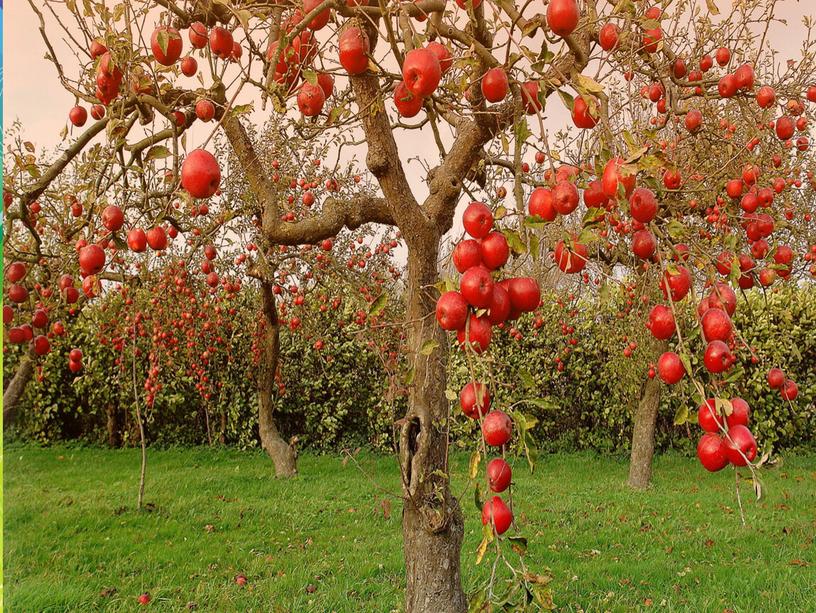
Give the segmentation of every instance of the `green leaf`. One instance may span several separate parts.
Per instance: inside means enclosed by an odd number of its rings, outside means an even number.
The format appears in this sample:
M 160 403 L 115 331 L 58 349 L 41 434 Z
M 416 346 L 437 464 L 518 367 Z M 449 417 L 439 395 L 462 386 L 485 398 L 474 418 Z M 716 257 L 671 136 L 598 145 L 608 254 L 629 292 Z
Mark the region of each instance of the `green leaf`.
M 458 399 L 458 397 L 457 393 L 452 390 L 446 388 L 445 393 L 446 398 L 450 401 L 454 401 Z
M 556 410 L 559 408 L 558 404 L 549 399 L 545 398 L 528 398 L 523 401 L 545 410 Z
M 686 229 L 684 225 L 679 221 L 675 219 L 671 219 L 666 226 L 666 229 L 671 239 L 676 241 L 680 239 L 685 233 Z
M 584 227 L 585 226 L 602 221 L 605 217 L 606 211 L 604 208 L 590 207 L 587 211 L 584 216 L 582 223 Z
M 369 316 L 376 316 L 380 314 L 385 308 L 387 304 L 388 298 L 387 294 L 383 292 L 372 302 L 369 308 Z
M 589 245 L 597 241 L 599 237 L 596 232 L 589 228 L 585 228 L 579 235 L 577 242 L 585 245 Z
M 550 222 L 545 221 L 539 217 L 535 216 L 527 216 L 524 221 L 524 226 L 533 229 L 540 229 L 546 227 Z
M 507 155 L 509 154 L 509 141 L 505 133 L 503 131 L 500 136 L 502 148 L 504 154 Z
M 522 368 L 518 372 L 519 377 L 525 387 L 531 389 L 537 387 L 533 377 L 527 369 Z
M 416 368 L 412 367 L 407 371 L 404 381 L 405 385 L 409 385 L 413 384 L 415 377 L 415 369 Z
M 522 117 L 519 121 L 517 121 L 514 127 L 514 135 L 517 141 L 522 143 L 526 141 L 532 133 L 530 131 L 526 117 Z
M 234 11 L 243 29 L 247 33 L 249 33 L 249 19 L 252 15 L 251 11 L 245 9 L 241 9 L 236 11 Z
M 569 93 L 565 92 L 558 88 L 557 92 L 562 101 L 567 109 L 572 112 L 574 105 L 574 98 Z
M 498 206 L 494 214 L 494 218 L 495 220 L 499 220 L 505 217 L 507 210 L 504 206 Z
M 171 151 L 164 145 L 157 145 L 150 148 L 144 158 L 144 162 L 150 161 L 156 159 L 162 159 L 168 157 L 172 155 Z
M 231 107 L 230 112 L 231 116 L 235 117 L 253 112 L 254 106 L 252 103 L 247 103 L 249 104 L 238 105 Z
M 157 32 L 157 42 L 162 53 L 162 54 L 166 55 L 168 50 L 170 40 L 170 36 L 167 30 L 162 29 Z
M 502 232 L 507 240 L 508 244 L 513 252 L 517 254 L 522 254 L 526 252 L 526 249 L 519 235 L 516 231 L 509 229 L 503 229 Z
M 684 353 L 679 356 L 688 376 L 692 373 L 692 368 L 690 359 L 687 354 Z
M 540 241 L 537 235 L 533 234 L 528 238 L 530 256 L 534 261 L 538 259 L 540 252 Z
M 689 414 L 688 405 L 682 404 L 677 410 L 674 417 L 673 421 L 674 425 L 682 425 L 686 423 L 688 419 Z
M 733 406 L 730 400 L 722 398 L 715 398 L 715 407 L 717 412 L 721 415 L 730 416 L 733 412 Z
M 424 342 L 422 346 L 419 353 L 422 355 L 428 356 L 439 346 L 439 342 L 434 339 L 430 339 Z
M 303 72 L 303 76 L 305 80 L 309 83 L 313 85 L 317 85 L 318 81 L 316 72 L 312 69 L 304 69 Z

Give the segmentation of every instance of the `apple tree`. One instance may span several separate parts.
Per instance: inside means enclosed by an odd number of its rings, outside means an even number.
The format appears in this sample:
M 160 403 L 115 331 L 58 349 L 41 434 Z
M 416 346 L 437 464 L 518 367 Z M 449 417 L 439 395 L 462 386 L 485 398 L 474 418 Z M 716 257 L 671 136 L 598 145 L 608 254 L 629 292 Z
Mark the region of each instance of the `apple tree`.
M 805 82 L 813 73 L 813 54 L 807 41 L 802 61 L 782 73 L 762 43 L 753 50 L 744 44 L 755 27 L 772 20 L 774 0 L 751 0 L 717 21 L 717 3 L 676 2 L 669 13 L 639 1 L 557 0 L 520 7 L 503 0 L 418 0 L 414 3 L 325 0 L 269 3 L 156 0 L 80 7 L 73 3 L 51 16 L 75 44 L 76 61 L 60 61 L 43 24 L 42 34 L 60 81 L 79 104 L 68 115 L 75 125 L 85 124 L 88 105 L 97 122 L 71 146 L 80 150 L 98 134 L 111 148 L 109 176 L 123 189 L 120 197 L 152 223 L 172 222 L 174 205 L 218 210 L 211 222 L 221 228 L 244 211 L 257 227 L 264 256 L 277 249 L 319 244 L 367 224 L 397 229 L 406 249 L 404 373 L 409 407 L 398 425 L 404 503 L 403 529 L 407 611 L 466 611 L 460 564 L 464 511 L 450 487 L 446 428 L 456 391 L 447 389 L 448 340 L 443 329 L 453 329 L 472 364 L 472 386 L 459 403 L 481 421 L 483 437 L 470 472 L 475 477 L 488 446 L 504 451 L 512 436 L 524 448 L 527 420 L 498 407 L 486 413 L 491 329 L 536 307 L 541 294 L 535 278 L 513 275 L 525 260 L 551 257 L 560 271 L 586 280 L 603 270 L 587 262 L 613 263 L 631 232 L 639 233 L 636 257 L 654 261 L 654 278 L 675 324 L 677 346 L 656 360 L 660 380 L 675 383 L 694 373 L 701 398 L 707 398 L 697 373 L 715 380 L 733 364 L 733 352 L 719 332 L 705 349 L 704 370 L 695 373 L 674 312 L 695 285 L 702 286 L 713 238 L 732 251 L 784 229 L 738 201 L 744 190 L 759 200 L 770 170 L 742 157 L 769 148 L 785 155 L 794 209 L 810 206 L 797 182 L 812 181 L 812 149 L 806 133 L 816 91 Z M 291 141 L 325 153 L 323 165 L 342 167 L 363 158 L 372 186 L 314 193 L 295 212 L 262 135 L 251 127 L 270 117 L 284 137 L 271 145 L 279 150 Z M 756 445 L 744 424 L 748 414 L 717 393 L 710 412 L 715 429 L 705 440 L 703 461 L 753 467 Z M 478 558 L 495 542 L 494 570 L 508 547 L 523 551 L 523 537 L 500 535 L 513 527 L 512 507 L 497 495 L 481 505 L 485 535 Z M 526 570 L 522 557 L 518 568 L 510 564 L 511 596 L 515 605 L 548 604 L 537 575 Z M 735 151 L 729 154 L 710 124 L 749 125 L 728 119 L 738 112 L 767 126 L 753 146 L 734 133 Z M 441 247 L 459 211 L 470 238 L 459 243 L 453 257 L 462 279 L 441 278 Z M 687 146 L 717 151 L 721 166 L 690 170 L 678 156 Z M 640 84 L 657 111 L 653 121 L 626 129 Z M 558 135 L 548 115 L 552 104 L 565 104 L 578 131 Z M 706 307 L 728 313 L 732 289 L 721 282 L 705 293 Z M 484 474 L 487 487 L 503 492 L 507 479 L 503 458 L 493 458 Z M 778 245 L 768 253 L 783 277 L 792 272 L 793 255 Z M 541 243 L 541 227 L 561 217 L 566 232 L 552 245 Z M 234 175 L 246 186 L 239 199 L 220 197 L 222 177 Z M 512 192 L 501 206 L 489 207 L 494 179 L 512 182 Z M 19 218 L 25 218 L 35 198 L 25 191 L 10 194 Z M 262 352 L 263 380 L 269 380 L 276 340 L 271 335 Z M 188 146 L 191 126 L 211 125 L 199 147 Z M 712 40 L 724 47 L 717 64 L 727 68 L 710 77 Z M 267 284 L 265 307 L 268 330 L 275 330 L 273 293 Z M 476 600 L 499 601 L 494 574 Z M 733 263 L 727 272 L 738 283 L 753 270 Z M 549 167 L 538 176 L 529 172 L 530 155 Z M 268 280 L 273 271 L 260 259 L 258 274 Z M 222 135 L 229 152 L 216 148 L 215 133 Z M 783 380 L 783 394 L 791 400 L 793 387 Z M 733 434 L 724 418 L 741 420 Z M 602 278 L 615 283 L 614 267 Z M 722 230 L 742 226 L 746 235 Z

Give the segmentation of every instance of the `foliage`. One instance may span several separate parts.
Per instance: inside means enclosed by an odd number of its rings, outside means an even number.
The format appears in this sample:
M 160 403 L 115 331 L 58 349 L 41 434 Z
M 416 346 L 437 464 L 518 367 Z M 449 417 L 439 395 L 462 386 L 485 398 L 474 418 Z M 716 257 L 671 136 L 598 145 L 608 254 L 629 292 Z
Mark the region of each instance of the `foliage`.
M 537 312 L 516 323 L 521 341 L 504 331 L 494 335 L 494 361 L 496 406 L 514 406 L 538 421 L 531 432 L 540 450 L 623 450 L 629 446 L 632 412 L 652 356 L 645 342 L 628 358 L 618 328 L 625 327 L 635 339 L 639 330 L 619 323 L 620 298 L 613 294 L 606 302 L 587 296 L 570 303 L 546 296 Z M 350 305 L 337 311 L 309 308 L 309 331 L 283 331 L 281 346 L 282 392 L 278 397 L 278 416 L 284 437 L 298 436 L 300 446 L 323 451 L 360 446 L 387 449 L 393 446 L 393 424 L 401 413 L 404 396 L 391 390 L 392 365 L 387 364 L 387 353 L 371 347 L 371 331 L 345 319 L 357 316 Z M 748 351 L 741 351 L 742 385 L 728 384 L 723 393 L 743 396 L 753 409 L 758 441 L 784 449 L 812 445 L 816 424 L 816 339 L 811 333 L 816 321 L 816 296 L 809 286 L 800 289 L 788 284 L 763 294 L 755 290 L 741 297 L 736 322 L 748 344 L 767 361 L 752 365 Z M 114 385 L 109 372 L 114 372 L 112 351 L 95 340 L 93 315 L 85 312 L 56 351 L 47 357 L 38 380 L 29 385 L 18 431 L 23 438 L 44 442 L 78 438 L 94 442 L 107 440 L 107 405 L 119 403 L 128 406 L 127 386 Z M 257 445 L 257 414 L 254 381 L 250 375 L 252 355 L 242 337 L 236 336 L 226 351 L 236 361 L 228 371 L 222 371 L 224 390 L 208 408 L 212 416 L 226 415 L 225 443 L 245 447 Z M 162 377 L 163 388 L 150 415 L 149 440 L 152 445 L 195 444 L 207 442 L 201 397 L 193 388 L 192 380 L 179 374 Z M 695 432 L 672 425 L 676 411 L 685 405 L 692 414 L 698 403 L 689 384 L 663 389 L 656 437 L 658 448 L 693 446 Z M 794 403 L 785 403 L 764 381 L 769 367 L 779 366 L 799 382 L 800 396 Z M 456 444 L 463 445 L 473 436 L 475 423 L 462 415 L 457 401 L 451 404 L 455 417 L 451 431 Z M 62 365 L 68 347 L 81 346 L 89 359 L 81 377 L 74 379 Z M 464 354 L 452 352 L 449 389 L 457 394 L 468 378 Z M 251 328 L 255 317 L 254 288 L 250 287 L 233 319 L 238 327 Z M 18 353 L 9 353 L 4 365 L 6 378 L 13 374 Z M 123 423 L 125 445 L 136 440 L 133 422 Z M 325 341 L 321 350 L 313 348 L 317 338 Z

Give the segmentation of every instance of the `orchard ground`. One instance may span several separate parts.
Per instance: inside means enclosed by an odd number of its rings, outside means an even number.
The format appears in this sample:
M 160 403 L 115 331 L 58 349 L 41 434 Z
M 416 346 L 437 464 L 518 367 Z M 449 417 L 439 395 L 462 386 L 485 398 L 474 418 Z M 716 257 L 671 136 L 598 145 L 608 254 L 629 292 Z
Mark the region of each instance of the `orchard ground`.
M 72 447 L 41 448 L 11 444 L 5 453 L 5 600 L 10 611 L 133 611 L 140 592 L 150 592 L 152 610 L 179 610 L 193 602 L 201 611 L 401 611 L 404 585 L 399 501 L 384 491 L 399 492 L 399 475 L 394 458 L 361 452 L 352 460 L 339 455 L 302 456 L 298 478 L 275 481 L 270 462 L 262 453 L 203 448 L 149 451 L 147 498 L 150 511 L 136 512 L 138 451 Z M 807 611 L 816 608 L 816 455 L 786 454 L 780 466 L 764 473 L 765 498 L 755 504 L 747 485 L 743 496 L 747 526 L 741 525 L 735 499 L 733 471 L 705 475 L 694 459 L 672 454 L 656 457 L 653 489 L 640 494 L 625 487 L 626 459 L 579 453 L 541 456 L 534 475 L 518 464 L 513 476 L 525 494 L 517 507 L 518 525 L 531 542 L 527 557 L 532 569 L 551 569 L 553 597 L 559 610 Z M 490 561 L 474 567 L 473 557 L 482 533 L 470 491 L 463 499 L 466 521 L 464 584 L 469 590 L 490 573 Z M 468 457 L 453 455 L 454 493 L 464 491 Z M 245 574 L 249 582 L 243 588 L 234 582 L 237 574 Z

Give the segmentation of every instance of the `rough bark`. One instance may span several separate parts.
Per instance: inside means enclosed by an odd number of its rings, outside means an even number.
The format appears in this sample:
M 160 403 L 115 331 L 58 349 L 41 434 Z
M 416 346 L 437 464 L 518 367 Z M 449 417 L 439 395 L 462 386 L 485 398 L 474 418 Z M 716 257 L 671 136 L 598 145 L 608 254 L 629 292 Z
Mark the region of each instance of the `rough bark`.
M 464 520 L 458 502 L 451 493 L 447 476 L 448 441 L 444 427 L 448 417 L 449 404 L 444 394 L 446 384 L 447 342 L 433 316 L 436 296 L 433 286 L 438 280 L 437 266 L 438 234 L 429 227 L 424 234 L 427 239 L 409 247 L 408 336 L 413 382 L 409 394 L 409 407 L 401 429 L 400 456 L 404 495 L 403 526 L 404 552 L 406 567 L 406 589 L 405 608 L 408 613 L 460 613 L 467 610 L 467 601 L 461 586 L 460 555 L 464 530 Z M 427 357 L 419 351 L 430 340 L 438 340 L 439 346 Z
M 3 413 L 4 427 L 8 428 L 14 424 L 19 409 L 19 405 L 27 385 L 31 378 L 34 372 L 34 359 L 29 355 L 25 355 L 21 359 L 16 371 L 13 377 L 4 390 L 3 401 Z
M 633 430 L 628 483 L 631 487 L 638 489 L 645 489 L 650 485 L 654 447 L 654 437 L 656 421 L 660 401 L 661 385 L 659 378 L 655 377 L 644 384 L 643 389 L 634 417 L 634 425 Z
M 263 308 L 263 328 L 260 340 L 260 362 L 258 370 L 259 424 L 259 433 L 262 446 L 273 462 L 277 477 L 293 477 L 296 473 L 296 449 L 284 441 L 277 428 L 274 417 L 274 390 L 279 351 L 279 327 L 273 284 L 263 279 L 261 284 Z

